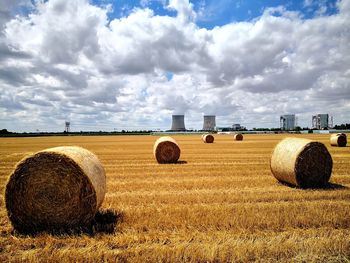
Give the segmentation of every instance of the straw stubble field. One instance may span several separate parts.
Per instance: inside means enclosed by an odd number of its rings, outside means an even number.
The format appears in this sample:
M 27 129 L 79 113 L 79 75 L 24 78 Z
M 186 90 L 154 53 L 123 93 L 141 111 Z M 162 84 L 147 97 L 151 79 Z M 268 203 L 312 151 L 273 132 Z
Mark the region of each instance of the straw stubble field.
M 292 261 L 350 262 L 350 148 L 329 147 L 329 135 L 292 135 L 318 140 L 326 144 L 333 158 L 332 188 L 324 189 L 303 190 L 282 185 L 271 175 L 269 161 L 273 148 L 285 135 L 245 135 L 243 141 L 233 141 L 233 136 L 217 135 L 213 144 L 206 144 L 197 136 L 174 136 L 181 148 L 180 164 L 158 164 L 152 155 L 153 144 L 157 137 L 153 136 L 60 137 L 16 138 L 0 138 L 0 203 L 0 261 L 22 261 L 43 262 L 100 261 L 173 262 L 184 261 L 201 262 Z M 107 192 L 102 208 L 113 208 L 119 216 L 114 234 L 103 233 L 59 236 L 45 234 L 29 237 L 14 234 L 6 213 L 4 201 L 4 191 L 7 179 L 15 164 L 27 154 L 47 148 L 62 145 L 76 145 L 84 147 L 97 154 L 105 168 L 107 177 Z

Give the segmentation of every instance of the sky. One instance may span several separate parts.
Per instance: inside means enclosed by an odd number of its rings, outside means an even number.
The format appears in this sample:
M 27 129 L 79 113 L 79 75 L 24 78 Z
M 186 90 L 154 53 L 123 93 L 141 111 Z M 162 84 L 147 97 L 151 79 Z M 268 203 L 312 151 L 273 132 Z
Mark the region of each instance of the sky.
M 71 131 L 167 130 L 171 128 L 171 114 L 184 114 L 186 128 L 201 129 L 203 124 L 203 115 L 216 115 L 217 125 L 223 127 L 238 123 L 249 128 L 268 127 L 279 127 L 279 117 L 283 114 L 296 114 L 298 126 L 311 127 L 312 114 L 327 113 L 333 117 L 334 124 L 350 123 L 350 0 L 329 1 L 303 0 L 298 1 L 284 0 L 200 0 L 196 1 L 182 0 L 115 0 L 47 0 L 0 0 L 0 128 L 18 132 L 49 131 L 63 131 L 65 121 L 71 121 Z

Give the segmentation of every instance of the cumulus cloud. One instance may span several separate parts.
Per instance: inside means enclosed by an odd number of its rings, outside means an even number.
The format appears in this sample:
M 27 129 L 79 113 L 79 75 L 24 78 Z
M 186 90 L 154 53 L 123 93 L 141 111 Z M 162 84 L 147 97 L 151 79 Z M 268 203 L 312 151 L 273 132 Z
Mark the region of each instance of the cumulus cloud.
M 147 129 L 170 128 L 171 114 L 176 113 L 186 114 L 186 127 L 201 128 L 202 114 L 216 114 L 218 126 L 240 123 L 249 127 L 278 127 L 280 114 L 297 113 L 300 126 L 311 126 L 311 115 L 317 113 L 328 113 L 333 115 L 338 123 L 349 121 L 350 101 L 350 34 L 350 0 L 344 0 L 337 3 L 338 13 L 306 19 L 299 12 L 292 12 L 283 7 L 267 8 L 262 16 L 247 22 L 235 22 L 211 29 L 201 28 L 196 24 L 196 14 L 189 0 L 170 0 L 166 8 L 177 11 L 176 17 L 158 15 L 148 7 L 148 1 L 143 1 L 143 7 L 133 10 L 129 15 L 116 19 L 108 19 L 109 7 L 96 6 L 85 0 L 60 0 L 36 1 L 34 7 L 30 1 L 4 1 L 0 6 L 2 30 L 0 34 L 0 88 L 1 126 L 14 130 L 33 129 L 62 130 L 65 120 L 70 120 L 75 130 Z M 13 14 L 18 5 L 27 8 L 27 14 Z M 313 1 L 305 1 L 305 6 L 313 5 Z M 169 72 L 173 77 L 167 79 Z

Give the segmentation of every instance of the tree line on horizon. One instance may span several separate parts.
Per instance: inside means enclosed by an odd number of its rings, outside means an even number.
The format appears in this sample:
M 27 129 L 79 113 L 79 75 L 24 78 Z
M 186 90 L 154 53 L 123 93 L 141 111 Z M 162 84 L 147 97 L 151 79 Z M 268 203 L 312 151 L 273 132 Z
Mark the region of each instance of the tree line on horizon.
M 69 132 L 70 135 L 71 134 L 83 134 L 88 135 L 119 134 L 148 134 L 155 131 L 151 130 L 135 130 L 131 131 L 127 130 L 123 130 L 121 131 L 113 131 L 109 132 L 105 131 L 91 131 Z M 9 131 L 6 129 L 1 129 L 0 131 L 0 135 L 15 135 L 27 134 L 29 135 L 38 134 L 45 135 L 43 134 L 52 135 L 63 134 L 61 135 L 69 134 L 65 131 L 61 132 L 13 132 Z M 350 130 L 350 123 L 346 123 L 344 124 L 336 125 L 331 129 L 340 130 Z M 281 131 L 281 128 L 253 128 L 252 131 Z M 307 127 L 303 128 L 302 129 L 299 125 L 293 130 L 297 131 L 306 130 L 310 130 L 310 131 L 314 130 Z M 242 130 L 237 130 L 240 131 L 247 131 L 247 129 L 240 129 Z M 200 130 L 193 130 L 196 131 L 202 131 Z M 225 131 L 224 128 L 223 131 Z

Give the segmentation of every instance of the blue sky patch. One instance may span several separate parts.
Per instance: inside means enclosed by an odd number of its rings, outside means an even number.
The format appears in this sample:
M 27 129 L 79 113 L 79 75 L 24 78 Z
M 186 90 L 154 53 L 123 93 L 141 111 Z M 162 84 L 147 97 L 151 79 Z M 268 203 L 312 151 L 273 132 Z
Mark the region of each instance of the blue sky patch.
M 166 72 L 165 75 L 168 81 L 171 81 L 173 77 L 174 74 L 171 72 Z
M 194 1 L 189 1 L 193 4 L 194 10 L 197 14 L 196 24 L 200 27 L 211 29 L 217 26 L 221 26 L 232 22 L 249 21 L 257 17 L 261 16 L 266 8 L 282 6 L 289 11 L 295 11 L 300 13 L 302 18 L 307 19 L 313 18 L 317 16 L 330 15 L 337 13 L 337 9 L 336 0 L 323 1 L 309 0 L 300 1 L 280 0 L 196 0 Z M 94 0 L 93 3 L 97 5 L 101 5 L 112 4 L 113 10 L 109 15 L 110 19 L 118 18 L 118 19 L 129 15 L 134 10 L 140 8 L 147 8 L 152 9 L 155 15 L 176 17 L 176 11 L 166 8 L 170 1 L 166 0 L 140 0 L 120 0 L 116 1 L 108 0 Z

